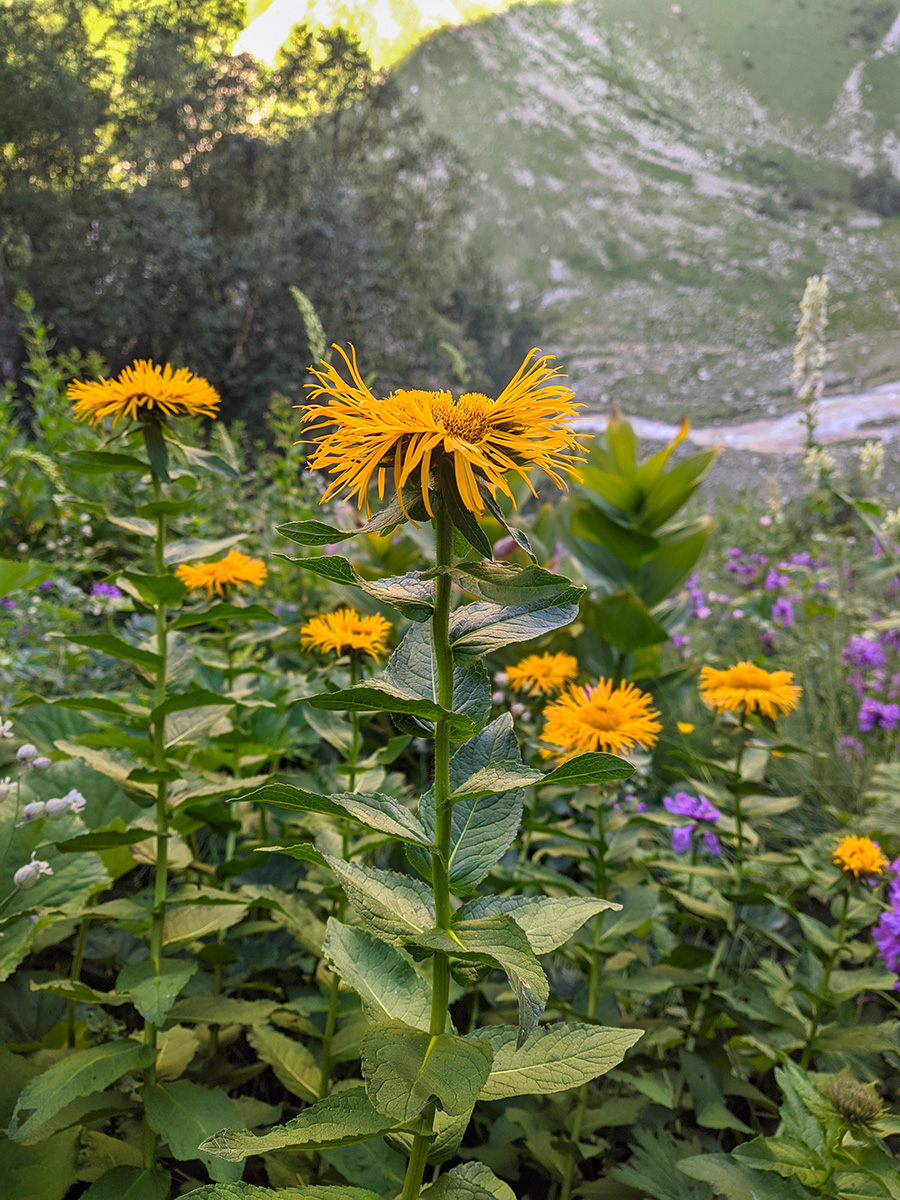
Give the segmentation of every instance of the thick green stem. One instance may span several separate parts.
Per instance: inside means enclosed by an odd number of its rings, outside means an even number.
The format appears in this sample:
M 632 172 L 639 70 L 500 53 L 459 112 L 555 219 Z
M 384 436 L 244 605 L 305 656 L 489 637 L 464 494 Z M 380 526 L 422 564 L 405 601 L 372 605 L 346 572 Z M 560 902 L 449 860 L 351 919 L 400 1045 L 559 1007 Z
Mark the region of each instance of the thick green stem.
M 736 841 L 734 866 L 735 876 L 735 888 L 738 893 L 742 887 L 744 858 L 743 851 L 743 827 L 742 798 L 737 788 L 734 794 L 735 831 Z M 738 786 L 741 781 L 741 769 L 743 756 L 746 745 L 746 713 L 744 712 L 741 719 L 740 743 L 736 753 L 734 774 Z
M 450 758 L 449 724 L 445 718 L 436 722 L 434 774 L 435 820 L 435 846 L 432 856 L 432 884 L 437 928 L 449 931 L 451 924 L 449 865 L 451 842 L 451 818 L 449 762 Z M 451 579 L 447 569 L 452 565 L 453 529 L 449 514 L 438 498 L 435 521 L 438 574 L 435 587 L 435 606 L 432 621 L 432 643 L 438 683 L 438 702 L 443 709 L 451 711 L 453 700 L 453 662 L 449 634 Z M 450 961 L 447 954 L 437 951 L 433 960 L 432 997 L 429 1031 L 434 1037 L 445 1032 L 450 986 Z M 431 1140 L 429 1135 L 417 1134 L 414 1139 L 400 1200 L 418 1200 Z M 430 1107 L 422 1114 L 427 1126 L 432 1127 L 434 1109 Z
M 835 938 L 835 947 L 826 962 L 821 986 L 815 1001 L 808 1038 L 802 1054 L 800 1065 L 805 1070 L 809 1063 L 818 1030 L 820 1018 L 829 997 L 829 985 L 834 966 L 842 950 L 850 897 L 850 887 L 845 887 L 837 931 Z

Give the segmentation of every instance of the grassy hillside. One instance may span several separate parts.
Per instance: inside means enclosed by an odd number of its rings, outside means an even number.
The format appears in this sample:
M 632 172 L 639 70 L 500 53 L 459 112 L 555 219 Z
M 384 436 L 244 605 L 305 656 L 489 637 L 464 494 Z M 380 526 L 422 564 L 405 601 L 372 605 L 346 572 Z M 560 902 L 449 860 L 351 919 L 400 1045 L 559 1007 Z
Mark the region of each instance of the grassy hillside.
M 900 217 L 881 218 L 855 204 L 859 178 L 890 162 L 900 172 L 896 119 L 900 98 L 900 3 L 893 0 L 576 0 L 519 6 L 475 24 L 443 31 L 424 43 L 398 73 L 436 128 L 466 145 L 480 188 L 477 236 L 498 259 L 513 291 L 539 294 L 559 350 L 591 403 L 609 394 L 635 412 L 672 417 L 685 410 L 698 417 L 732 420 L 787 404 L 790 346 L 796 303 L 808 274 L 825 270 L 832 279 L 834 354 L 829 382 L 854 386 L 900 376 Z

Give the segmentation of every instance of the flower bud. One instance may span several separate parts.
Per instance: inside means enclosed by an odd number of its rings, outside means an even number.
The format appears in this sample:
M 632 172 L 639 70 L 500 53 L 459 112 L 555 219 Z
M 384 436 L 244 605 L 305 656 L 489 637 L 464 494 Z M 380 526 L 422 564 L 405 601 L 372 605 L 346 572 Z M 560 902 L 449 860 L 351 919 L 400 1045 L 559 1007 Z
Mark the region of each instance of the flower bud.
M 31 764 L 32 768 L 37 771 L 41 771 L 46 770 L 54 764 L 48 756 L 39 756 L 34 758 Z
M 25 743 L 17 750 L 17 761 L 21 764 L 26 765 L 32 762 L 37 756 L 37 749 L 33 744 Z
M 43 817 L 45 813 L 45 805 L 43 801 L 36 801 L 25 805 L 22 811 L 22 822 L 29 822 Z
M 52 875 L 53 873 L 48 862 L 36 859 L 34 850 L 30 862 L 19 868 L 15 873 L 13 879 L 16 887 L 24 890 L 33 887 L 42 875 Z
M 70 807 L 66 798 L 57 797 L 46 801 L 44 805 L 44 815 L 52 820 L 56 821 L 61 819 L 69 813 Z
M 866 1126 L 876 1121 L 885 1113 L 882 1101 L 873 1084 L 864 1084 L 847 1076 L 838 1076 L 831 1083 L 828 1089 L 828 1095 L 835 1112 L 850 1124 Z
M 9 777 L 0 780 L 0 802 L 5 800 L 14 786 Z
M 67 805 L 70 812 L 74 814 L 79 814 L 86 806 L 87 801 L 83 795 L 78 790 L 73 788 L 68 791 L 63 799 Z

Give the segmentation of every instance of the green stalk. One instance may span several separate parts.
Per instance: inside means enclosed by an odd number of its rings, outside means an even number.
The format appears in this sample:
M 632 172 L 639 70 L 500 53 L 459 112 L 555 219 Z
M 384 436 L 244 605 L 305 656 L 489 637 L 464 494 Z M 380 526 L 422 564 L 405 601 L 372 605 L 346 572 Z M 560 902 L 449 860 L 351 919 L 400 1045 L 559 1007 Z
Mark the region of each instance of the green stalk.
M 738 893 L 742 887 L 743 875 L 743 821 L 741 797 L 740 793 L 736 790 L 734 795 L 735 807 L 735 830 L 736 840 L 734 868 L 735 872 L 735 888 Z M 738 786 L 741 781 L 740 773 L 744 751 L 746 747 L 746 711 L 743 711 L 741 719 L 741 740 L 736 755 L 734 772 Z
M 449 872 L 451 833 L 450 779 L 449 775 L 450 745 L 448 720 L 436 721 L 435 734 L 434 790 L 435 804 L 435 848 L 432 855 L 432 883 L 437 929 L 449 930 L 451 923 Z M 435 605 L 432 621 L 432 637 L 438 684 L 438 702 L 443 709 L 451 711 L 453 700 L 453 662 L 449 636 L 451 577 L 445 568 L 452 566 L 453 528 L 449 514 L 438 493 L 435 519 L 436 535 L 436 563 L 438 570 L 435 587 Z M 448 954 L 436 951 L 433 960 L 432 998 L 429 1031 L 433 1037 L 443 1033 L 446 1025 L 450 983 L 450 962 Z M 431 1139 L 427 1134 L 417 1134 L 413 1142 L 400 1200 L 419 1200 Z M 432 1127 L 434 1107 L 424 1111 L 423 1118 L 428 1127 Z
M 80 922 L 75 944 L 69 978 L 71 982 L 78 983 L 84 956 L 86 941 L 90 919 L 86 914 Z M 75 1000 L 68 1000 L 67 1005 L 67 1047 L 71 1048 L 75 1047 L 76 1033 L 76 1004 Z
M 821 1016 L 828 999 L 830 979 L 837 959 L 842 950 L 850 897 L 850 887 L 845 887 L 837 931 L 835 939 L 836 946 L 827 959 L 820 989 L 815 1001 L 808 1038 L 801 1057 L 800 1065 L 805 1071 L 810 1060 Z

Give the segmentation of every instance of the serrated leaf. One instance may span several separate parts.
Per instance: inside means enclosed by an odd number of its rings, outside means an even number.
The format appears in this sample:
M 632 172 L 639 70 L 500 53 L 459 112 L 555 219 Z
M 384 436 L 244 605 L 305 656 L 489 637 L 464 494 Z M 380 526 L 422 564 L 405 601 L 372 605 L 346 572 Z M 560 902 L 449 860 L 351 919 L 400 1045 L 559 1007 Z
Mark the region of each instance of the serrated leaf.
M 538 955 L 549 953 L 565 943 L 585 922 L 598 913 L 607 910 L 620 910 L 622 906 L 603 899 L 587 897 L 562 898 L 540 897 L 507 897 L 487 896 L 468 902 L 458 912 L 458 917 L 464 921 L 502 914 L 510 916 L 524 932 L 534 953 Z
M 579 1086 L 607 1072 L 620 1063 L 628 1050 L 643 1034 L 643 1030 L 614 1029 L 574 1022 L 561 1022 L 536 1029 L 521 1045 L 517 1044 L 517 1031 L 509 1026 L 485 1026 L 468 1035 L 470 1040 L 489 1041 L 495 1052 L 490 1074 L 480 1094 L 486 1101 L 520 1095 L 548 1094 Z
M 381 602 L 393 606 L 413 620 L 424 621 L 430 619 L 434 603 L 434 584 L 415 573 L 375 580 L 368 580 L 361 576 L 349 561 L 337 555 L 293 559 L 288 560 L 303 568 L 329 581 L 343 586 L 357 588 Z
M 831 1178 L 832 1170 L 820 1154 L 800 1139 L 789 1136 L 770 1136 L 764 1138 L 758 1137 L 737 1146 L 732 1152 L 734 1158 L 743 1165 L 759 1170 L 772 1172 L 786 1179 L 795 1179 L 806 1187 L 818 1188 Z
M 535 600 L 523 605 L 501 606 L 479 601 L 455 610 L 450 617 L 450 637 L 452 649 L 471 655 L 483 655 L 512 644 L 528 641 L 549 631 L 569 625 L 578 615 L 579 603 L 585 589 L 581 587 L 572 587 L 552 598 Z
M 541 782 L 548 785 L 577 787 L 591 785 L 628 778 L 634 774 L 634 767 L 624 759 L 612 754 L 597 752 L 588 752 L 573 758 L 543 776 Z
M 8 1131 L 9 1137 L 15 1141 L 27 1137 L 50 1119 L 72 1100 L 104 1089 L 129 1072 L 141 1070 L 152 1062 L 155 1055 L 154 1048 L 128 1040 L 107 1043 L 87 1049 L 74 1051 L 52 1065 L 44 1072 L 30 1081 L 20 1095 Z
M 368 929 L 381 939 L 395 946 L 417 939 L 434 925 L 433 897 L 430 890 L 419 881 L 398 873 L 347 862 L 329 855 L 323 856 L 343 887 L 349 900 Z
M 289 844 L 257 847 L 258 852 L 281 853 L 302 861 L 310 862 L 323 867 L 328 865 L 324 857 L 311 843 L 301 841 Z
M 384 678 L 405 692 L 439 704 L 439 693 L 436 662 L 434 657 L 430 624 L 418 624 L 411 626 L 385 666 Z M 465 740 L 482 727 L 490 712 L 490 684 L 482 663 L 466 661 L 454 661 L 454 668 L 452 709 L 456 714 L 469 718 L 468 732 L 459 733 L 451 726 L 451 739 L 455 741 Z
M 707 1154 L 684 1158 L 676 1163 L 677 1169 L 693 1179 L 710 1184 L 718 1195 L 724 1196 L 729 1200 L 799 1200 L 796 1187 L 777 1177 L 766 1177 L 741 1165 L 732 1157 L 721 1154 Z
M 129 993 L 133 1003 L 139 1014 L 152 1024 L 158 1026 L 163 1023 L 178 994 L 197 971 L 199 964 L 195 961 L 162 958 L 157 972 L 152 960 L 126 965 L 119 972 L 116 983 L 116 991 Z
M 200 1149 L 201 1143 L 225 1123 L 237 1121 L 237 1114 L 232 1101 L 224 1091 L 218 1088 L 203 1088 L 191 1082 L 182 1080 L 148 1085 L 143 1088 L 143 1104 L 148 1124 L 168 1145 L 172 1155 L 181 1162 L 199 1159 L 205 1164 L 212 1178 L 218 1181 L 237 1180 L 243 1170 L 239 1164 L 227 1161 Z
M 358 993 L 368 1016 L 374 1021 L 400 1020 L 415 1028 L 427 1030 L 430 1024 L 431 990 L 426 980 L 417 974 L 411 963 L 399 950 L 361 929 L 350 927 L 332 917 L 328 921 L 323 954 L 344 982 Z
M 430 839 L 417 819 L 401 804 L 391 797 L 378 793 L 340 793 L 327 797 L 286 784 L 273 783 L 235 798 L 236 800 L 270 804 L 295 811 L 315 812 L 342 818 L 349 818 L 364 826 L 387 834 L 392 837 L 424 846 L 430 846 Z
M 123 1165 L 114 1167 L 92 1183 L 82 1195 L 81 1200 L 167 1200 L 171 1185 L 169 1175 L 161 1170 L 148 1171 L 140 1167 Z
M 201 558 L 211 557 L 219 554 L 240 542 L 247 535 L 237 534 L 221 538 L 213 539 L 181 539 L 168 544 L 165 551 L 165 563 L 170 566 L 194 561 Z
M 291 1094 L 306 1102 L 314 1102 L 319 1099 L 320 1070 L 312 1052 L 303 1044 L 281 1033 L 269 1025 L 259 1025 L 252 1028 L 248 1033 L 248 1040 L 262 1060 L 269 1065 L 280 1082 Z
M 447 711 L 435 702 L 420 697 L 385 680 L 366 681 L 348 688 L 301 698 L 302 701 L 318 708 L 340 711 L 378 711 L 410 715 L 425 721 L 447 720 L 454 740 L 469 738 L 477 727 L 470 718 Z
M 370 1101 L 379 1112 L 398 1121 L 410 1121 L 433 1099 L 444 1112 L 459 1117 L 471 1111 L 490 1070 L 492 1050 L 489 1045 L 477 1044 L 451 1034 L 432 1035 L 397 1020 L 374 1026 L 364 1039 L 361 1048 L 362 1071 Z
M 501 561 L 463 562 L 448 570 L 461 589 L 478 597 L 478 599 L 501 605 L 515 605 L 537 600 L 544 601 L 557 597 L 572 587 L 572 581 L 534 565 L 523 568 L 511 563 Z
M 132 662 L 157 672 L 162 665 L 162 658 L 156 653 L 142 649 L 109 634 L 75 636 L 66 638 L 73 644 L 100 651 L 118 659 Z
M 456 1167 L 440 1176 L 436 1183 L 427 1188 L 422 1194 L 423 1200 L 517 1200 L 510 1186 L 501 1180 L 483 1163 L 472 1161 Z

